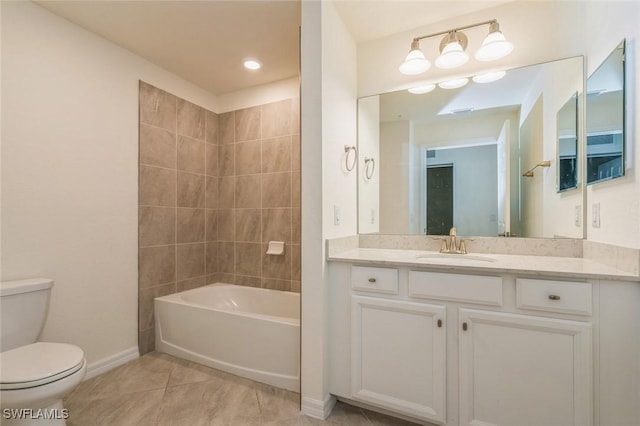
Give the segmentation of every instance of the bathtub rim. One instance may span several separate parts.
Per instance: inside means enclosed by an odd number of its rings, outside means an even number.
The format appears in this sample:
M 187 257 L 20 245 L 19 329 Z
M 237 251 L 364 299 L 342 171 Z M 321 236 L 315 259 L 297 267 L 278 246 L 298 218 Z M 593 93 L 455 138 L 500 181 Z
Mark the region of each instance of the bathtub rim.
M 210 287 L 222 287 L 227 286 L 236 287 L 258 292 L 283 292 L 280 290 L 266 289 L 255 287 L 244 286 L 221 282 L 216 282 L 192 289 L 179 292 L 164 296 L 156 297 L 155 301 L 163 303 L 169 303 L 186 305 L 192 307 L 201 309 L 227 313 L 252 318 L 256 318 L 267 321 L 300 327 L 300 318 L 293 318 L 281 316 L 259 314 L 259 313 L 248 312 L 236 309 L 223 309 L 185 300 L 182 296 L 188 293 L 196 293 Z M 300 294 L 295 292 L 284 292 L 298 296 L 298 306 L 300 306 Z

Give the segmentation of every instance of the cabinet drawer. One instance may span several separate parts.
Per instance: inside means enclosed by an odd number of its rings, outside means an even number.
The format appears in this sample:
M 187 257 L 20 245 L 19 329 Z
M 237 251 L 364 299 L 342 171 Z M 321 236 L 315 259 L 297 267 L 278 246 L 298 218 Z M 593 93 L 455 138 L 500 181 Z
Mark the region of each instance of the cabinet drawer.
M 502 306 L 503 302 L 503 288 L 502 277 L 483 276 L 441 273 L 414 271 L 409 271 L 409 296 L 419 298 L 423 298 L 464 302 L 494 306 Z
M 362 290 L 372 292 L 391 294 L 398 294 L 398 270 L 393 268 L 365 267 L 357 266 L 353 266 L 351 272 L 351 285 L 354 290 Z
M 518 308 L 524 309 L 555 312 L 582 315 L 592 315 L 592 289 L 591 284 L 582 282 L 568 282 L 547 280 L 529 279 L 518 279 L 516 284 L 517 304 Z

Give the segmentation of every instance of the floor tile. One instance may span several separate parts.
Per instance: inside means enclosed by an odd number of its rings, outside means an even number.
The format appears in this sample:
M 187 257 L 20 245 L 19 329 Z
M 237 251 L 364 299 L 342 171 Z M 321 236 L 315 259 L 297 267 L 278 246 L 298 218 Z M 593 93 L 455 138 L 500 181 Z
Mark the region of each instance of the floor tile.
M 67 426 L 110 426 L 114 425 L 123 426 L 149 426 L 157 424 L 158 409 L 160 408 L 165 390 L 158 389 L 150 391 L 124 394 L 98 399 L 84 399 L 70 398 L 65 401 L 65 406 L 69 411 L 69 417 L 67 421 Z
M 324 421 L 305 416 L 300 413 L 300 394 L 259 383 L 182 359 L 157 352 L 152 352 L 104 374 L 81 383 L 64 402 L 69 411 L 68 426 L 147 426 L 311 426 L 327 425 L 408 426 L 412 423 L 338 402 L 329 417 Z

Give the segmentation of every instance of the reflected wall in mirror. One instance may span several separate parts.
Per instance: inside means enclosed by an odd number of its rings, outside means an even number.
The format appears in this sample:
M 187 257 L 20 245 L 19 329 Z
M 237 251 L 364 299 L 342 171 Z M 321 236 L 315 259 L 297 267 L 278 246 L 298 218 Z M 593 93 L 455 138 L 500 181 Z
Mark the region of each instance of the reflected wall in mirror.
M 625 41 L 622 41 L 592 75 L 587 80 L 587 117 L 586 121 L 587 133 L 587 184 L 591 184 L 621 177 L 625 174 L 625 65 Z
M 576 92 L 572 96 L 559 111 L 557 115 L 558 137 L 557 158 L 558 172 L 558 192 L 565 191 L 571 189 L 577 188 L 578 184 L 577 159 L 578 141 L 578 93 Z
M 501 80 L 483 84 L 471 83 L 464 87 L 451 90 L 437 88 L 429 93 L 416 95 L 404 90 L 359 99 L 358 126 L 359 156 L 372 156 L 377 159 L 375 179 L 358 178 L 359 233 L 405 234 L 446 234 L 451 226 L 457 227 L 459 235 L 472 236 L 564 237 L 583 238 L 583 229 L 581 221 L 584 198 L 584 190 L 557 192 L 557 167 L 558 149 L 558 113 L 573 95 L 583 97 L 584 73 L 582 56 L 509 70 Z M 545 163 L 525 176 L 521 175 L 541 163 Z

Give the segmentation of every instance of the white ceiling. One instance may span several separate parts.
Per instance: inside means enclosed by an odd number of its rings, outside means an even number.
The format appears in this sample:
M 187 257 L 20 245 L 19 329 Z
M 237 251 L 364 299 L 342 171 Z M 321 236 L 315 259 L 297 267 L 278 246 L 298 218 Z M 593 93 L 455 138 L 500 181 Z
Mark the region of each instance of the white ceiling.
M 167 70 L 215 94 L 223 94 L 254 86 L 299 76 L 299 39 L 300 5 L 298 0 L 284 1 L 160 1 L 156 0 L 138 1 L 117 0 L 105 1 L 55 1 L 35 0 L 39 5 L 64 18 L 121 46 Z M 263 68 L 255 72 L 246 71 L 241 64 L 244 57 L 254 57 L 263 62 Z
M 171 72 L 217 95 L 228 93 L 259 85 L 295 77 L 299 75 L 299 44 L 300 0 L 227 0 L 176 1 L 150 0 L 132 1 L 128 0 L 85 1 L 69 0 L 33 0 L 38 4 L 56 14 L 121 46 Z M 336 0 L 335 5 L 343 20 L 358 43 L 368 41 L 498 5 L 508 0 L 380 0 L 376 1 Z M 264 63 L 263 68 L 255 73 L 244 69 L 241 62 L 244 57 L 256 57 Z
M 359 0 L 335 0 L 336 7 L 342 19 L 354 38 L 359 43 L 377 39 L 397 33 L 409 30 L 499 5 L 514 0 L 420 0 L 379 0 L 375 1 Z

